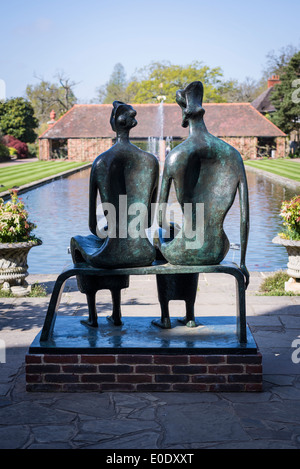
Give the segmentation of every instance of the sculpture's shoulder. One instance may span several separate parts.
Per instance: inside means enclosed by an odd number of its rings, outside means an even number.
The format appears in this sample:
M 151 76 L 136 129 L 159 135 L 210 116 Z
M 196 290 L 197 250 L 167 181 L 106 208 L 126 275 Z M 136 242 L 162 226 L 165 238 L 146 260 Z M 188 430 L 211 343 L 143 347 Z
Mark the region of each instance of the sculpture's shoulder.
M 227 142 L 217 137 L 211 135 L 212 139 L 212 142 L 215 143 L 215 150 L 220 158 L 224 157 L 225 158 L 227 159 L 228 163 L 230 162 L 234 163 L 238 165 L 243 165 L 243 159 L 240 153 L 237 149 Z
M 96 157 L 92 165 L 92 169 L 96 170 L 95 169 L 104 165 L 105 167 L 111 161 L 114 156 L 116 156 L 116 150 L 113 145 L 113 147 L 112 147 Z
M 158 160 L 155 155 L 152 154 L 143 150 L 136 146 L 132 144 L 131 143 L 132 146 L 135 150 L 136 155 L 143 161 L 148 164 L 152 166 L 157 167 L 159 166 L 159 164 Z
M 189 151 L 189 146 L 186 140 L 175 147 L 170 151 L 166 157 L 165 162 L 165 167 L 167 167 L 171 168 L 175 166 L 177 166 L 184 156 L 188 155 Z

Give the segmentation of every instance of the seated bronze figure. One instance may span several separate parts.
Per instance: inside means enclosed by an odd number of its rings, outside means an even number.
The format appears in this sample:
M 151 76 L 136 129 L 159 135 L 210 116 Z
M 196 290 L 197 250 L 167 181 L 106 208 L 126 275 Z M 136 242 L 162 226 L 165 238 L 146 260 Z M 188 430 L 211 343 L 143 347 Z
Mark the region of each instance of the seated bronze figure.
M 171 151 L 166 158 L 162 180 L 159 202 L 161 208 L 158 222 L 160 227 L 157 243 L 162 255 L 170 264 L 183 265 L 217 265 L 223 260 L 228 252 L 230 244 L 222 226 L 227 213 L 232 205 L 238 190 L 240 203 L 240 223 L 241 253 L 240 268 L 244 275 L 246 289 L 249 281 L 249 274 L 245 264 L 245 260 L 249 228 L 249 210 L 247 182 L 242 158 L 238 151 L 228 144 L 208 132 L 203 119 L 204 111 L 202 106 L 203 92 L 203 86 L 201 82 L 193 82 L 184 89 L 176 92 L 176 100 L 182 110 L 182 122 L 183 128 L 189 126 L 189 136 L 186 140 Z M 182 227 L 176 231 L 173 227 L 169 228 L 166 218 L 166 208 L 172 181 L 175 187 L 176 195 L 184 215 L 184 221 Z M 164 304 L 161 321 L 154 322 L 162 327 L 170 327 L 170 322 L 167 304 L 170 299 L 177 299 L 172 292 L 179 291 L 178 287 L 169 290 L 162 285 L 158 285 L 161 293 L 161 304 Z M 193 309 L 189 308 L 185 321 L 190 327 L 194 325 Z M 186 283 L 197 285 L 195 277 L 192 283 Z M 181 299 L 188 300 L 183 293 Z M 198 216 L 201 208 L 203 217 Z M 185 281 L 183 277 L 177 281 Z M 158 283 L 163 281 L 158 278 Z M 195 290 L 192 296 L 195 297 Z
M 76 236 L 71 239 L 71 251 L 74 263 L 85 262 L 93 267 L 104 268 L 111 268 L 134 267 L 151 265 L 155 258 L 157 252 L 146 235 L 145 230 L 151 226 L 151 203 L 156 202 L 159 172 L 159 165 L 155 156 L 140 149 L 129 141 L 129 130 L 137 125 L 136 112 L 131 106 L 115 100 L 113 107 L 110 123 L 117 136 L 117 141 L 111 148 L 96 158 L 92 166 L 90 178 L 89 211 L 89 227 L 92 234 L 88 236 Z M 112 319 L 115 325 L 121 324 L 120 300 L 120 290 L 129 286 L 129 277 L 124 275 L 110 277 L 78 276 L 78 288 L 87 295 L 89 307 L 89 319 L 86 324 L 97 327 L 97 318 L 95 300 L 96 292 L 101 289 L 110 289 L 112 293 L 113 305 Z M 138 236 L 130 236 L 130 225 L 136 216 L 136 212 L 130 212 L 129 207 L 144 208 L 146 214 L 140 226 Z M 97 227 L 97 198 L 98 192 L 102 203 L 107 221 L 107 226 L 100 232 Z

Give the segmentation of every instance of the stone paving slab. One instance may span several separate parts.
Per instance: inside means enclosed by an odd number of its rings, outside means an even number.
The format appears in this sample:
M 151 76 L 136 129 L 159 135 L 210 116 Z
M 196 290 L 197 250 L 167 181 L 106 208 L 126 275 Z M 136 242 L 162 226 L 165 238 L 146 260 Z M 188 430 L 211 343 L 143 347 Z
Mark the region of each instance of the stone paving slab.
M 298 351 L 291 345 L 300 335 L 300 297 L 265 297 L 254 295 L 266 273 L 251 273 L 251 281 L 247 296 L 247 313 L 248 323 L 263 356 L 264 388 L 262 393 L 94 393 L 26 393 L 24 359 L 29 346 L 42 327 L 48 304 L 50 298 L 0 299 L 0 339 L 6 342 L 6 363 L 0 363 L 0 448 L 63 449 L 85 448 L 110 450 L 135 449 L 167 450 L 171 452 L 180 450 L 217 449 L 300 449 L 300 363 L 293 363 L 292 354 Z M 200 275 L 196 306 L 197 314 L 215 315 L 217 306 L 220 314 L 227 314 L 234 309 L 234 284 L 218 277 Z M 131 279 L 130 287 L 122 294 L 123 314 L 153 316 L 154 309 L 159 316 L 155 279 L 144 279 L 136 277 Z M 87 314 L 85 296 L 77 292 L 76 281 L 72 278 L 66 285 L 58 314 L 77 315 Z M 110 313 L 110 293 L 102 291 L 97 297 L 100 315 Z M 40 276 L 31 275 L 28 280 L 47 284 L 50 293 L 56 279 L 56 275 Z M 174 316 L 182 314 L 182 306 L 174 303 L 171 310 Z

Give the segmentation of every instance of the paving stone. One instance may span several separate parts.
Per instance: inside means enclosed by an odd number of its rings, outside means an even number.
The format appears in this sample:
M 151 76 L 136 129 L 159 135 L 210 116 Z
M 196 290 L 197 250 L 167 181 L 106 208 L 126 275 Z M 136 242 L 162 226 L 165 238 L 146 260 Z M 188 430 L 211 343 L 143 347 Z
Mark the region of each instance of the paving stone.
M 158 409 L 158 418 L 165 428 L 164 447 L 170 447 L 170 445 L 203 442 L 213 442 L 230 440 L 245 441 L 250 439 L 240 424 L 239 418 L 233 414 L 229 405 L 198 404 L 198 405 L 183 406 L 175 405 Z
M 58 409 L 88 416 L 92 416 L 96 418 L 105 418 L 114 417 L 116 413 L 115 410 L 111 404 L 108 395 L 106 394 L 80 394 L 75 393 L 61 398 L 56 401 L 55 407 Z
M 68 441 L 72 439 L 76 432 L 75 426 L 69 425 L 40 425 L 31 427 L 31 431 L 34 439 L 36 443 L 52 443 Z
M 29 440 L 30 432 L 29 427 L 21 425 L 16 425 L 2 426 L 2 421 L 0 424 L 0 449 L 20 449 L 24 447 L 25 443 Z
M 113 440 L 108 440 L 97 443 L 99 444 L 89 445 L 85 446 L 85 449 L 108 449 L 112 450 L 133 449 L 154 449 L 158 448 L 157 444 L 159 439 L 159 434 L 155 432 L 147 431 L 143 432 L 143 431 L 136 434 L 119 437 Z
M 0 410 L 1 414 L 1 425 L 10 425 L 17 424 L 21 425 L 28 424 L 64 424 L 70 422 L 74 419 L 74 414 L 65 412 L 55 409 L 50 409 L 37 403 L 27 402 L 22 402 L 5 407 Z

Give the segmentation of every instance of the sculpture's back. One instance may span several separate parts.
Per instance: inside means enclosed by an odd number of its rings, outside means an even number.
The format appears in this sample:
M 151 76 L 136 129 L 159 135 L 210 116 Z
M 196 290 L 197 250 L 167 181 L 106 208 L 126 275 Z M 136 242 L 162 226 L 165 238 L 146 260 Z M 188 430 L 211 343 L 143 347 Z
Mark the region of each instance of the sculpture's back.
M 238 189 L 240 194 L 241 216 L 241 244 L 242 256 L 245 256 L 248 233 L 248 197 L 247 184 L 243 162 L 239 153 L 231 146 L 208 132 L 203 120 L 204 111 L 202 107 L 203 85 L 199 82 L 195 82 L 177 92 L 176 98 L 183 111 L 183 127 L 189 126 L 190 131 L 188 139 L 174 149 L 166 158 L 160 197 L 160 203 L 165 204 L 168 199 L 171 183 L 174 182 L 176 195 L 185 216 L 183 225 L 176 236 L 167 237 L 163 229 L 160 233 L 160 248 L 164 257 L 172 264 L 193 265 L 211 265 L 220 263 L 225 257 L 229 248 L 229 242 L 223 228 L 223 223 L 226 215 L 233 203 Z M 164 213 L 160 220 L 161 227 L 165 229 L 166 225 Z M 245 264 L 243 258 L 240 264 Z
M 154 155 L 143 151 L 130 143 L 129 138 L 129 130 L 136 125 L 135 116 L 136 112 L 131 106 L 115 101 L 110 124 L 117 133 L 117 143 L 107 151 L 97 157 L 93 164 L 90 179 L 90 202 L 89 221 L 90 229 L 93 234 L 87 237 L 76 237 L 72 239 L 71 244 L 81 255 L 84 260 L 95 267 L 129 267 L 150 265 L 155 258 L 155 249 L 144 232 L 151 225 L 151 203 L 156 202 L 159 170 L 158 162 Z M 99 193 L 107 223 L 106 228 L 100 232 L 97 227 L 97 193 Z

